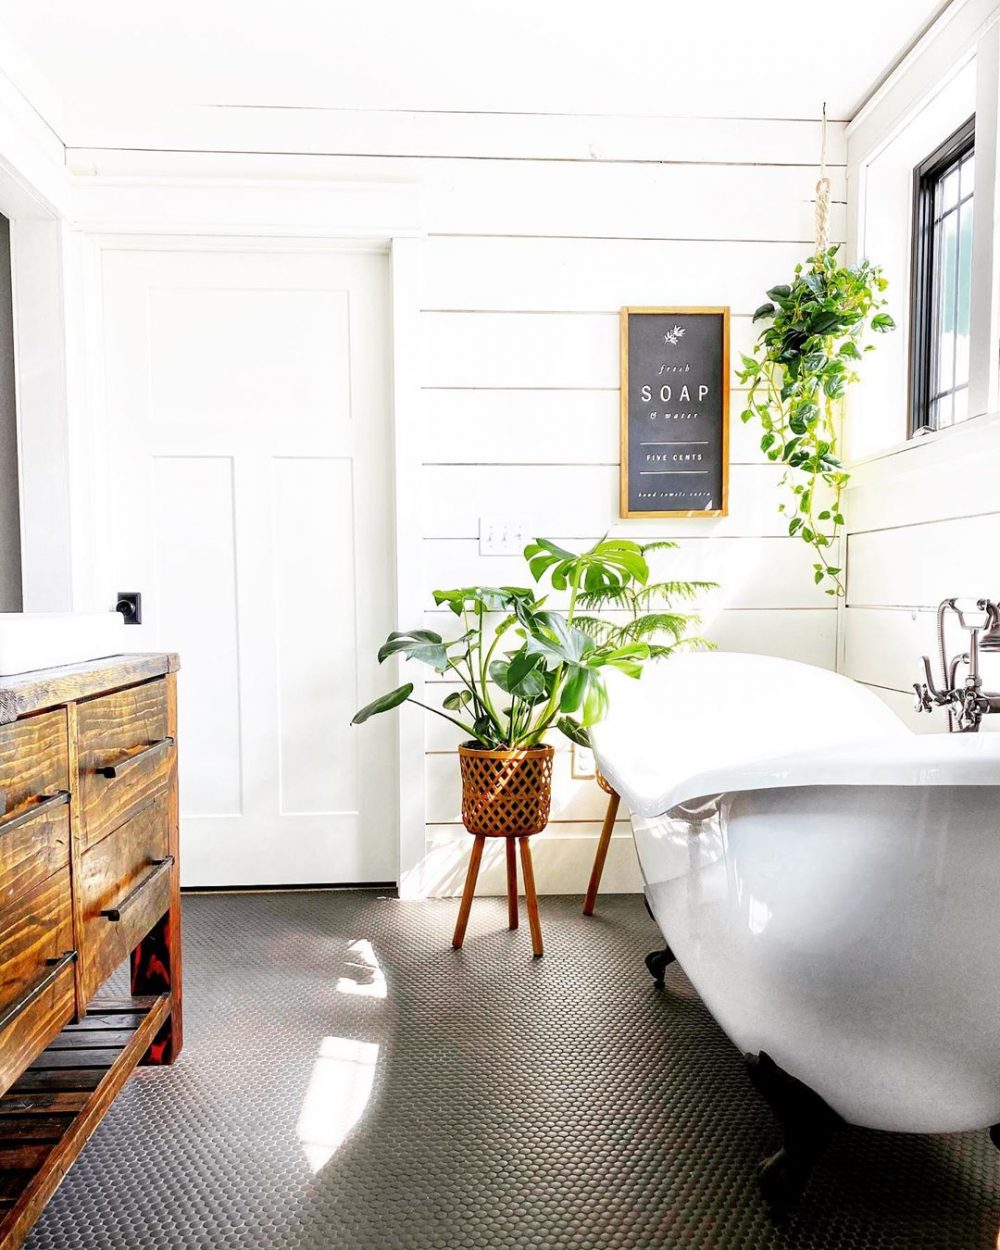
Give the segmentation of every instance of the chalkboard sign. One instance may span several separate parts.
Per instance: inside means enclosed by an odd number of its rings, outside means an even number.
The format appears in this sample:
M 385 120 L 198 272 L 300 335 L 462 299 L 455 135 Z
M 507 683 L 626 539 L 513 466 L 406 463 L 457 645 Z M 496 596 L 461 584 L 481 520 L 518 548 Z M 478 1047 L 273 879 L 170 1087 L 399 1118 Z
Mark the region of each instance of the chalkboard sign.
M 702 517 L 727 515 L 728 498 L 729 336 L 728 307 L 625 308 L 621 312 L 621 517 Z

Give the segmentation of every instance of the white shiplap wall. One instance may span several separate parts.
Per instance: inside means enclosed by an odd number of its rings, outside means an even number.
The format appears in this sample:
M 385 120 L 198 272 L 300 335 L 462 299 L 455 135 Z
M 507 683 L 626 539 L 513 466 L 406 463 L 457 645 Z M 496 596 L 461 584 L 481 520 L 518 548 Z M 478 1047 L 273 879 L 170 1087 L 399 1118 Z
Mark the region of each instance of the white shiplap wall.
M 971 0 L 933 29 L 851 126 L 848 141 L 852 235 L 855 250 L 885 264 L 899 329 L 847 415 L 847 443 L 866 457 L 856 465 L 846 496 L 848 593 L 841 624 L 841 670 L 871 686 L 916 730 L 944 731 L 944 714 L 916 715 L 912 683 L 922 680 L 921 654 L 936 655 L 935 608 L 942 598 L 1000 595 L 1000 428 L 995 381 L 990 378 L 997 355 L 997 290 L 988 258 L 997 249 L 996 106 L 1000 60 L 1000 7 L 995 0 Z M 972 410 L 979 415 L 957 427 L 907 441 L 907 359 L 912 169 L 974 111 L 977 117 L 973 290 Z M 987 686 L 1000 689 L 1000 663 L 988 656 L 983 665 Z M 958 631 L 950 639 L 949 654 L 965 649 Z
M 753 339 L 750 315 L 768 286 L 783 280 L 812 247 L 820 130 L 817 122 L 579 118 L 414 117 L 394 123 L 360 114 L 334 147 L 303 157 L 71 150 L 67 158 L 84 198 L 89 177 L 158 176 L 405 180 L 421 185 L 426 236 L 422 248 L 423 584 L 428 588 L 424 624 L 438 629 L 449 623 L 430 598 L 434 587 L 525 580 L 520 560 L 479 556 L 479 516 L 522 520 L 528 532 L 582 546 L 609 530 L 634 537 L 676 536 L 683 547 L 667 565 L 676 575 L 720 581 L 722 589 L 704 604 L 708 635 L 726 648 L 782 655 L 834 667 L 837 612 L 812 582 L 809 553 L 783 535 L 775 468 L 762 462 L 754 437 L 738 421 L 742 393 L 734 391 L 730 516 L 721 520 L 618 521 L 618 310 L 625 304 L 731 305 L 734 361 Z M 588 874 L 605 801 L 593 781 L 573 781 L 569 750 L 559 749 L 551 826 L 535 848 L 540 889 L 550 892 L 581 891 Z M 462 829 L 455 738 L 443 723 L 427 718 L 427 861 L 424 883 L 432 893 L 459 889 L 468 844 Z M 843 125 L 832 124 L 828 140 L 835 240 L 846 237 Z M 636 888 L 639 879 L 625 825 L 608 861 L 606 888 Z M 482 888 L 502 889 L 499 864 L 487 862 Z
M 731 516 L 718 521 L 618 521 L 618 309 L 625 304 L 728 304 L 732 307 L 734 353 L 747 348 L 753 335 L 749 316 L 764 292 L 811 249 L 818 130 L 814 124 L 774 123 L 759 147 L 760 123 L 746 124 L 746 142 L 739 142 L 740 122 L 700 123 L 703 145 L 672 160 L 669 137 L 655 159 L 553 163 L 518 159 L 499 172 L 476 164 L 456 174 L 454 200 L 440 218 L 430 215 L 424 304 L 425 486 L 425 575 L 427 587 L 525 578 L 520 561 L 479 557 L 477 540 L 479 515 L 509 516 L 526 522 L 528 529 L 579 546 L 609 529 L 635 537 L 672 536 L 683 546 L 666 565 L 677 575 L 719 581 L 723 588 L 706 605 L 707 634 L 724 647 L 781 654 L 833 666 L 836 613 L 813 587 L 807 555 L 782 535 L 774 468 L 762 463 L 753 435 L 734 419 Z M 547 890 L 581 891 L 585 884 L 606 799 L 592 781 L 573 781 L 568 748 L 557 755 L 552 825 L 536 849 L 540 881 Z M 453 736 L 434 725 L 427 734 L 428 840 L 439 888 L 456 888 L 464 850 Z M 633 888 L 638 884 L 631 843 L 623 823 L 606 870 L 606 888 Z M 841 134 L 836 134 L 835 200 L 844 200 Z M 484 888 L 502 889 L 500 862 L 495 859 Z M 429 602 L 425 623 L 435 628 L 448 622 Z M 843 237 L 843 205 L 837 204 L 834 232 Z M 734 418 L 742 396 L 733 395 Z

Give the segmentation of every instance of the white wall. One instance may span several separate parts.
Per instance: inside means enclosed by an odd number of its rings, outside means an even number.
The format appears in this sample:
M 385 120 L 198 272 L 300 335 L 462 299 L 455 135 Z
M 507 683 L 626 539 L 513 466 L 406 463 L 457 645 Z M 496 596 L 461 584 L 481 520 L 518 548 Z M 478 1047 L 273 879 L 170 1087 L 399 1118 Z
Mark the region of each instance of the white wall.
M 524 579 L 519 562 L 478 555 L 478 517 L 488 514 L 522 521 L 527 530 L 582 546 L 609 529 L 636 537 L 675 535 L 683 546 L 667 566 L 678 576 L 717 579 L 723 586 L 703 605 L 708 635 L 724 647 L 784 655 L 831 667 L 835 664 L 837 612 L 812 584 L 808 550 L 783 535 L 774 467 L 762 462 L 753 434 L 737 421 L 742 395 L 734 390 L 730 517 L 716 520 L 618 522 L 618 310 L 625 304 L 728 304 L 732 307 L 734 361 L 753 339 L 750 312 L 811 248 L 820 130 L 818 122 L 443 114 L 290 114 L 264 109 L 249 122 L 246 110 L 203 110 L 186 132 L 146 130 L 135 150 L 67 148 L 64 178 L 53 174 L 53 135 L 32 138 L 25 119 L 18 162 L 31 183 L 30 165 L 47 148 L 38 183 L 69 225 L 60 242 L 68 279 L 59 314 L 67 318 L 65 356 L 72 436 L 59 439 L 62 453 L 86 457 L 87 405 L 99 402 L 100 388 L 87 378 L 86 264 L 77 259 L 79 238 L 124 229 L 161 233 L 244 233 L 255 228 L 245 189 L 253 186 L 266 232 L 280 236 L 284 210 L 296 233 L 324 234 L 327 188 L 348 188 L 371 232 L 396 189 L 420 188 L 423 236 L 419 241 L 419 350 L 414 371 L 420 395 L 419 560 L 403 574 L 424 587 L 425 623 L 442 624 L 429 595 L 434 586 Z M 581 890 L 586 882 L 604 802 L 593 781 L 573 781 L 566 750 L 559 755 L 552 826 L 537 848 L 539 884 L 545 890 Z M 424 813 L 428 854 L 421 887 L 446 891 L 456 887 L 467 844 L 459 822 L 459 788 L 453 738 L 435 722 L 426 728 Z M 56 590 L 33 588 L 29 606 L 93 605 L 88 540 L 98 525 L 86 479 L 61 496 L 59 522 L 76 540 Z M 846 238 L 844 126 L 834 122 L 829 137 L 834 239 Z M 607 873 L 608 889 L 638 885 L 631 843 L 624 835 L 614 846 Z M 27 583 L 41 561 L 26 553 Z M 486 889 L 501 885 L 492 867 L 483 878 Z
M 876 689 L 913 727 L 932 732 L 945 729 L 943 714 L 916 716 L 911 684 L 922 679 L 918 656 L 935 653 L 934 608 L 943 597 L 1000 595 L 1000 569 L 996 555 L 1000 538 L 1000 425 L 996 389 L 998 287 L 995 267 L 998 67 L 1000 63 L 1000 7 L 995 0 L 969 0 L 925 39 L 848 130 L 851 227 L 855 251 L 885 265 L 900 331 L 881 342 L 847 418 L 846 441 L 855 461 L 851 486 L 846 493 L 848 594 L 842 621 L 842 670 Z M 907 371 L 912 169 L 975 110 L 977 118 L 974 236 L 971 411 L 978 414 L 957 427 L 907 440 Z M 1000 667 L 992 657 L 983 664 L 988 686 L 1000 688 Z M 958 635 L 951 640 L 950 652 L 963 649 Z
M 774 467 L 761 462 L 755 439 L 738 421 L 741 393 L 734 392 L 731 515 L 721 520 L 618 521 L 618 311 L 623 304 L 730 304 L 733 314 L 734 361 L 753 338 L 749 315 L 770 287 L 811 250 L 820 126 L 812 122 L 652 121 L 570 118 L 452 120 L 414 116 L 392 133 L 362 114 L 353 135 L 338 134 L 338 155 L 285 157 L 214 153 L 134 153 L 69 150 L 82 218 L 105 187 L 154 177 L 196 186 L 205 178 L 295 181 L 301 187 L 339 180 L 417 182 L 423 191 L 420 384 L 422 395 L 422 574 L 426 627 L 445 628 L 449 621 L 430 598 L 434 587 L 525 579 L 520 560 L 479 556 L 479 517 L 498 516 L 523 522 L 527 531 L 581 546 L 609 530 L 637 537 L 674 535 L 683 546 L 668 566 L 678 575 L 718 580 L 723 588 L 704 604 L 708 634 L 723 647 L 785 655 L 832 667 L 836 656 L 836 611 L 812 583 L 808 551 L 782 536 Z M 559 750 L 552 825 L 537 847 L 539 885 L 548 891 L 583 889 L 605 803 L 594 782 L 572 780 L 570 751 Z M 462 828 L 455 739 L 447 726 L 430 718 L 426 732 L 426 830 L 429 855 L 421 881 L 431 892 L 457 889 L 467 844 Z M 832 125 L 828 142 L 834 191 L 833 237 L 845 238 L 843 126 Z M 608 862 L 608 889 L 637 887 L 632 843 L 623 836 Z M 485 888 L 501 888 L 497 866 L 484 875 Z
M 17 426 L 16 420 L 11 270 L 10 265 L 10 232 L 8 220 L 0 215 L 0 612 L 21 610 L 20 517 L 18 490 Z
M 526 579 L 522 562 L 479 556 L 478 517 L 492 515 L 522 520 L 529 531 L 581 546 L 609 530 L 634 537 L 669 536 L 682 540 L 681 550 L 661 565 L 678 575 L 719 581 L 722 589 L 704 604 L 708 635 L 724 647 L 782 654 L 833 666 L 836 615 L 813 587 L 805 550 L 785 537 L 776 505 L 776 471 L 761 462 L 754 437 L 737 420 L 742 393 L 734 392 L 731 515 L 722 521 L 618 521 L 618 309 L 625 304 L 730 304 L 735 355 L 753 337 L 748 314 L 810 247 L 819 134 L 816 125 L 701 122 L 698 153 L 690 153 L 679 122 L 639 153 L 611 147 L 604 160 L 427 162 L 420 176 L 429 184 L 424 302 L 424 569 L 428 628 L 445 628 L 448 619 L 430 601 L 432 587 Z M 546 889 L 582 890 L 606 800 L 593 782 L 571 777 L 571 751 L 559 743 L 552 822 L 536 853 L 540 880 Z M 435 722 L 427 731 L 427 814 L 433 885 L 453 889 L 466 843 L 460 824 L 460 790 L 451 732 Z M 625 824 L 607 867 L 606 888 L 634 888 L 638 880 Z M 838 132 L 833 135 L 835 199 L 844 200 Z M 498 859 L 486 887 L 502 888 Z M 843 237 L 843 206 L 835 211 L 835 234 Z

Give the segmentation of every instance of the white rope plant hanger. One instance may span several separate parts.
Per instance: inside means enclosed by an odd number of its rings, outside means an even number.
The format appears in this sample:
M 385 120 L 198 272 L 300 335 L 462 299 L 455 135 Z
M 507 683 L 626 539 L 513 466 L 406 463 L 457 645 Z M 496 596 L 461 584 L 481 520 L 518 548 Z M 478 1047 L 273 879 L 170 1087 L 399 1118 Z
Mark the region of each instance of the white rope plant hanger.
M 815 231 L 816 253 L 824 252 L 829 247 L 829 232 L 830 200 L 832 185 L 826 171 L 827 163 L 827 117 L 825 101 L 822 108 L 821 151 L 820 177 L 816 185 L 815 220 Z
M 842 403 L 848 384 L 858 381 L 855 363 L 861 359 L 860 337 L 868 328 L 882 333 L 895 328 L 883 295 L 887 283 L 879 267 L 864 259 L 847 268 L 838 266 L 834 258 L 838 246 L 830 244 L 831 181 L 827 173 L 827 110 L 824 102 L 821 120 L 820 176 L 815 188 L 815 252 L 809 263 L 796 265 L 794 281 L 773 287 L 753 318 L 769 320 L 737 376 L 748 387 L 743 422 L 759 419 L 764 427 L 760 446 L 770 460 L 787 466 L 780 485 L 788 485 L 792 498 L 778 505 L 788 520 L 788 535 L 801 537 L 814 553 L 814 578 L 832 597 L 846 594 L 842 566 L 835 563 L 844 522 L 840 499 L 850 477 L 838 457 L 843 413 Z

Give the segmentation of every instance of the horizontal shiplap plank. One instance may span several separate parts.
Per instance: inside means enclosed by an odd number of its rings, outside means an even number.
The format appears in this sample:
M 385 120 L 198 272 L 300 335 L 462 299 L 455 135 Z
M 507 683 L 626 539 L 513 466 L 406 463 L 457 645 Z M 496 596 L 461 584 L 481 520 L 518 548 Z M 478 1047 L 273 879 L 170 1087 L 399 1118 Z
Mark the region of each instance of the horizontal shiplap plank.
M 925 680 L 920 656 L 928 655 L 931 659 L 936 682 L 941 683 L 935 610 L 929 609 L 848 608 L 844 615 L 844 648 L 843 671 L 852 678 L 867 683 L 906 692 L 916 683 Z M 981 672 L 987 689 L 1000 690 L 1000 655 L 986 654 L 981 657 Z M 968 637 L 950 617 L 946 626 L 946 649 L 949 657 L 967 649 Z M 943 714 L 934 713 L 933 722 L 943 725 Z
M 866 531 L 953 518 L 1000 509 L 1000 490 L 996 487 L 1000 474 L 1000 421 L 986 418 L 963 424 L 906 445 L 893 454 L 856 466 L 845 499 L 851 530 Z
M 422 181 L 427 229 L 432 234 L 693 240 L 752 240 L 812 242 L 815 231 L 815 187 L 819 172 L 816 168 L 751 166 L 476 161 L 401 162 L 392 170 Z M 846 187 L 843 169 L 832 174 L 831 236 L 841 238 L 846 234 Z M 386 176 L 389 170 L 376 170 L 376 176 Z
M 422 347 L 419 366 L 420 383 L 427 388 L 607 389 L 617 391 L 620 378 L 618 349 L 619 317 L 611 313 L 583 315 L 519 315 L 452 313 L 424 314 L 420 320 Z
M 846 608 L 843 619 L 844 643 L 842 670 L 847 676 L 865 683 L 906 691 L 917 681 L 924 680 L 920 657 L 924 654 L 931 656 L 937 671 L 935 631 L 935 615 L 930 609 Z
M 533 390 L 464 388 L 460 389 L 426 389 L 423 393 L 422 457 L 426 464 L 548 463 L 617 464 L 619 458 L 620 394 L 611 390 Z M 742 391 L 733 394 L 730 428 L 730 458 L 732 463 L 763 463 L 765 458 L 759 447 L 760 429 L 739 421 Z
M 618 389 L 620 380 L 619 340 L 620 322 L 618 310 L 595 313 L 527 313 L 425 312 L 420 319 L 421 340 L 420 381 L 424 388 L 506 389 Z M 740 351 L 749 351 L 757 334 L 748 315 L 731 318 L 731 384 L 735 386 Z M 739 396 L 732 396 L 734 416 L 739 412 Z
M 875 606 L 934 606 L 946 597 L 979 597 L 996 593 L 996 554 L 1000 547 L 1000 512 L 985 516 L 967 517 L 893 529 L 851 534 L 848 540 L 848 604 L 854 607 Z
M 532 534 L 596 538 L 607 531 L 625 536 L 660 537 L 785 535 L 788 521 L 776 510 L 781 498 L 778 485 L 781 470 L 772 465 L 733 465 L 729 475 L 729 516 L 714 518 L 674 518 L 623 521 L 619 519 L 619 471 L 614 466 L 562 465 L 472 466 L 426 466 L 422 471 L 424 536 L 430 538 L 478 538 L 481 515 L 506 516 L 521 519 Z
M 537 889 L 540 894 L 583 894 L 589 880 L 601 824 L 596 821 L 555 823 L 530 841 Z M 453 896 L 462 892 L 472 840 L 460 824 L 447 823 L 426 825 L 427 853 L 419 871 L 419 886 L 431 896 Z M 605 894 L 641 891 L 641 878 L 629 824 L 625 819 L 616 824 L 602 878 L 601 891 Z M 488 839 L 477 884 L 476 895 L 504 895 L 506 891 L 503 839 Z M 496 918 L 473 907 L 465 946 L 473 946 L 479 933 L 496 927 Z M 542 908 L 543 933 L 546 924 L 544 902 Z M 525 921 L 522 902 L 522 926 Z
M 682 580 L 716 582 L 720 586 L 695 605 L 705 621 L 725 609 L 808 608 L 830 607 L 832 600 L 813 581 L 810 552 L 800 540 L 787 538 L 735 537 L 706 539 L 682 539 L 676 550 L 651 553 L 649 558 L 652 580 Z M 423 545 L 424 578 L 427 589 L 426 609 L 433 608 L 432 589 L 474 585 L 532 585 L 530 573 L 522 556 L 480 556 L 478 540 L 426 540 Z M 565 592 L 550 592 L 549 605 L 562 609 L 568 596 Z M 572 549 L 583 549 L 584 544 L 575 542 Z
M 791 165 L 812 166 L 822 145 L 819 120 L 606 116 L 329 109 L 243 108 L 219 106 L 178 106 L 150 111 L 131 104 L 128 110 L 117 107 L 73 119 L 67 139 L 66 163 L 73 174 L 119 176 L 151 171 L 161 176 L 199 175 L 315 177 L 338 178 L 344 156 L 453 158 L 457 157 L 572 161 L 590 163 L 622 161 Z M 845 123 L 831 122 L 827 129 L 827 154 L 830 167 L 842 166 L 846 159 Z M 87 147 L 88 129 L 100 132 L 101 147 Z
M 736 313 L 752 313 L 775 283 L 790 280 L 795 264 L 806 257 L 811 247 L 802 243 L 549 239 L 439 238 L 427 240 L 422 303 L 427 310 L 603 311 L 626 305 L 728 305 Z

